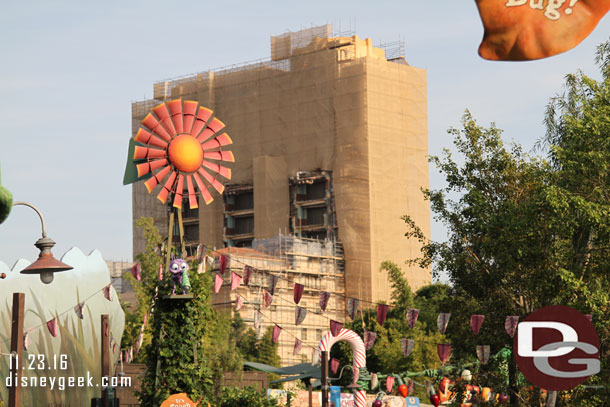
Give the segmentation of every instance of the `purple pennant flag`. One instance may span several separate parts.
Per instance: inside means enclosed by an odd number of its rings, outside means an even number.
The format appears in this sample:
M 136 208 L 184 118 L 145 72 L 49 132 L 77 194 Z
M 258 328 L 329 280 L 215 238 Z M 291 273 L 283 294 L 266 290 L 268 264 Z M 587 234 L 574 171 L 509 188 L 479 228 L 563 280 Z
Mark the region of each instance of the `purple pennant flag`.
M 295 325 L 300 325 L 304 320 L 307 314 L 307 309 L 302 307 L 297 306 L 295 309 Z
M 228 257 L 224 255 L 220 255 L 219 264 L 219 271 L 221 275 L 224 275 L 225 272 L 228 264 Z
M 508 334 L 511 338 L 513 338 L 518 324 L 519 318 L 519 316 L 507 316 L 505 322 L 505 329 Z
M 273 342 L 276 343 L 278 342 L 279 338 L 282 328 L 276 324 L 275 324 L 273 328 L 273 332 L 272 337 Z
M 266 290 L 263 290 L 263 307 L 264 309 L 268 308 L 271 304 L 273 300 L 273 297 L 271 293 Z
M 327 307 L 329 301 L 330 295 L 330 293 L 325 291 L 321 291 L 320 294 L 320 306 L 322 311 L 325 311 Z
M 214 283 L 214 293 L 218 293 L 220 290 L 223 284 L 223 280 L 220 274 L 215 274 Z
M 335 358 L 332 358 L 330 362 L 330 367 L 333 374 L 337 374 L 337 373 L 339 366 L 339 360 Z
M 84 302 L 81 302 L 74 307 L 74 310 L 79 319 L 83 319 L 83 314 Z
M 386 319 L 387 314 L 389 306 L 386 304 L 378 304 L 377 307 L 377 321 L 379 325 L 383 325 Z
M 437 351 L 442 364 L 443 364 L 449 359 L 451 352 L 451 345 L 449 344 L 437 344 Z
M 111 288 L 112 286 L 113 285 L 109 284 L 102 289 L 104 297 L 109 301 L 112 301 L 112 290 Z
M 482 325 L 484 321 L 485 316 L 483 315 L 471 315 L 470 325 L 475 335 L 477 335 L 480 331 Z
M 420 309 L 416 309 L 412 308 L 407 311 L 406 319 L 407 317 L 407 322 L 410 328 L 414 328 L 418 318 L 419 310 Z
M 390 375 L 389 375 L 386 380 L 386 388 L 388 393 L 390 393 L 392 390 L 395 379 L 395 377 Z
M 254 314 L 254 326 L 257 331 L 260 327 L 262 316 L 261 312 L 257 310 Z
M 57 337 L 58 331 L 59 330 L 57 318 L 54 318 L 46 322 L 49 331 L 50 333 L 53 337 Z
M 304 290 L 304 286 L 302 284 L 296 283 L 295 282 L 294 289 L 294 294 L 293 292 L 294 302 L 298 305 L 300 301 Z
M 294 346 L 293 353 L 294 356 L 298 355 L 301 351 L 302 347 L 302 342 L 300 339 L 296 338 L 295 337 L 295 342 Z
M 487 364 L 490 354 L 490 346 L 488 345 L 477 345 L 476 348 L 477 357 L 483 365 Z
M 253 269 L 251 266 L 247 265 L 244 266 L 243 275 L 243 282 L 245 286 L 248 286 L 250 281 L 253 270 Z
M 450 313 L 440 313 L 437 319 L 437 326 L 441 334 L 445 334 L 446 329 L 451 315 Z
M 244 303 L 244 298 L 238 294 L 236 297 L 235 306 L 235 310 L 238 311 L 241 309 Z
M 268 290 L 271 295 L 274 295 L 278 279 L 278 276 L 274 275 L 270 275 L 269 278 L 269 285 Z
M 349 298 L 347 304 L 347 308 L 348 314 L 352 320 L 354 320 L 356 316 L 358 308 L 359 302 L 359 300 L 354 298 Z
M 143 342 L 144 338 L 144 334 L 141 332 L 139 335 L 138 340 L 136 342 L 136 353 L 138 353 Z
M 364 332 L 364 340 L 365 348 L 368 352 L 373 347 L 377 337 L 377 335 L 375 332 L 369 331 L 365 329 Z
M 343 327 L 343 323 L 337 321 L 331 320 L 330 321 L 330 330 L 332 335 L 336 337 L 341 331 Z
M 141 266 L 139 262 L 132 266 L 131 271 L 132 276 L 138 281 L 141 281 Z
M 232 272 L 231 285 L 231 291 L 233 291 L 237 289 L 241 283 L 242 282 L 242 278 L 239 274 Z
M 401 340 L 401 345 L 403 353 L 404 356 L 407 357 L 411 354 L 414 348 L 415 342 L 413 339 L 408 339 L 404 338 L 402 339 Z

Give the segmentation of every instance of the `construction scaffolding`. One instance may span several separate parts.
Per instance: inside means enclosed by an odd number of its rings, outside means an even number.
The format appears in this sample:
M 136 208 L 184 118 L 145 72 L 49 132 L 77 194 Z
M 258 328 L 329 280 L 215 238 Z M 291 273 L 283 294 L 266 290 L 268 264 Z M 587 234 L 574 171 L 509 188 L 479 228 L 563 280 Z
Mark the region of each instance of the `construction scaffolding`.
M 249 327 L 254 328 L 254 314 L 258 311 L 262 311 L 263 317 L 257 332 L 260 338 L 268 328 L 278 324 L 283 328 L 279 340 L 279 354 L 284 366 L 311 360 L 312 352 L 329 328 L 329 319 L 345 321 L 345 279 L 343 250 L 341 244 L 333 240 L 321 241 L 280 234 L 274 238 L 255 240 L 252 248 L 230 247 L 217 251 L 231 258 L 227 270 L 241 274 L 246 264 L 256 269 L 247 287 L 242 285 L 235 291 L 230 291 L 231 273 L 225 273 L 223 285 L 219 293 L 213 295 L 213 303 L 217 309 L 234 313 L 237 294 L 244 298 L 244 304 L 238 313 Z M 308 309 L 306 317 L 302 324 L 296 326 L 295 315 L 296 305 L 293 298 L 293 288 L 295 283 L 303 284 L 305 288 L 299 306 Z M 262 299 L 263 289 L 268 289 L 270 275 L 279 276 L 271 306 L 263 310 Z M 326 291 L 331 294 L 327 309 L 322 313 L 319 304 L 319 291 Z M 304 342 L 301 353 L 293 355 L 295 337 Z M 219 261 L 215 261 L 215 271 L 219 266 Z
M 401 217 L 408 213 L 429 237 L 430 209 L 421 192 L 421 188 L 428 188 L 427 93 L 425 71 L 408 65 L 404 58 L 404 43 L 385 44 L 384 48 L 374 47 L 370 39 L 362 39 L 352 33 L 333 34 L 329 25 L 271 37 L 270 58 L 201 72 L 154 83 L 154 100 L 133 103 L 134 126 L 157 102 L 177 98 L 195 100 L 214 111 L 227 126 L 227 131 L 235 143 L 232 150 L 237 160 L 232 167 L 232 184 L 251 187 L 252 207 L 239 212 L 227 209 L 232 198 L 215 200 L 209 205 L 201 208 L 190 224 L 194 231 L 199 226 L 199 242 L 216 247 L 249 245 L 252 241 L 274 237 L 280 231 L 305 237 L 332 238 L 342 242 L 345 252 L 345 293 L 370 301 L 390 301 L 390 289 L 386 273 L 378 269 L 382 261 L 391 260 L 402 267 L 411 286 L 415 289 L 431 281 L 430 270 L 406 265 L 404 261 L 420 256 L 421 243 L 404 238 L 406 227 Z M 163 235 L 167 232 L 167 209 L 140 183 L 135 183 L 133 197 L 134 223 L 141 216 L 152 216 Z M 322 181 L 299 188 L 298 178 L 301 173 L 327 174 L 330 194 L 319 199 L 296 199 L 306 188 L 323 190 Z M 143 233 L 134 227 L 134 255 L 144 248 Z

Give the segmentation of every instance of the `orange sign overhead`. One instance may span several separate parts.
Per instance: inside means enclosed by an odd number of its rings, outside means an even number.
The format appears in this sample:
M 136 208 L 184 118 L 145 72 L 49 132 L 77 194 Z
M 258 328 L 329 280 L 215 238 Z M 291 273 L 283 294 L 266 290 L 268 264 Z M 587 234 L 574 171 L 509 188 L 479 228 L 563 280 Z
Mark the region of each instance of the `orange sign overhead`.
M 564 52 L 576 46 L 587 37 L 610 8 L 610 0 L 476 0 L 484 28 L 484 36 L 478 52 L 482 58 L 490 60 L 509 60 L 513 61 L 541 59 Z
M 161 404 L 161 407 L 196 407 L 198 404 L 194 402 L 188 397 L 186 393 L 176 394 L 171 396 Z

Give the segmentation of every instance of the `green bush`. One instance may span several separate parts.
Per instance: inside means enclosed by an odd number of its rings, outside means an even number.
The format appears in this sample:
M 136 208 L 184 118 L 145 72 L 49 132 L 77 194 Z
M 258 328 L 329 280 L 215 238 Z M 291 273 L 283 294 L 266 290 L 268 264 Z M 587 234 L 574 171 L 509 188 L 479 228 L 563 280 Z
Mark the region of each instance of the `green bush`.
M 242 407 L 246 406 L 251 407 L 278 407 L 277 400 L 272 398 L 271 399 L 267 398 L 265 393 L 253 387 L 248 387 L 241 389 L 233 387 L 227 387 L 223 389 L 218 406 L 221 407 Z

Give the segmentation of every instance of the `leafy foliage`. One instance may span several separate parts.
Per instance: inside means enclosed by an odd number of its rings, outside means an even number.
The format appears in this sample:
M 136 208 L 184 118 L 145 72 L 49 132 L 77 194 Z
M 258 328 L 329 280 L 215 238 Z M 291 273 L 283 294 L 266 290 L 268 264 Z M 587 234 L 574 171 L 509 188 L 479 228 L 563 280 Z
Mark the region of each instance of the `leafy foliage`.
M 246 406 L 251 407 L 275 407 L 278 405 L 276 399 L 272 398 L 267 398 L 264 393 L 252 387 L 248 387 L 241 389 L 232 387 L 228 387 L 223 389 L 220 397 L 218 407 L 242 407 Z

